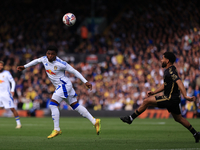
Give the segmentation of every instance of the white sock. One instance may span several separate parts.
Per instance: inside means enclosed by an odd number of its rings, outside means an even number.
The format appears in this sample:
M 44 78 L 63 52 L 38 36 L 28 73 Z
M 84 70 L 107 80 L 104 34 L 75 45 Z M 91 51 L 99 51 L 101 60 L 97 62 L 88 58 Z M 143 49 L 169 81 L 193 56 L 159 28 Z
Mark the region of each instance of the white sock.
M 129 116 L 131 121 L 133 121 L 133 120 L 132 116 Z
M 85 117 L 90 120 L 93 125 L 95 125 L 96 121 L 96 119 L 90 114 L 86 108 L 81 105 L 80 105 L 76 108 L 75 109 L 76 111 L 80 113 L 83 117 Z
M 21 125 L 20 120 L 16 120 L 17 125 Z
M 17 117 L 15 117 L 17 125 L 21 125 L 21 123 L 18 115 Z
M 60 131 L 59 122 L 60 113 L 57 106 L 53 105 L 49 105 L 50 108 L 52 113 L 52 117 L 54 124 L 54 130 Z

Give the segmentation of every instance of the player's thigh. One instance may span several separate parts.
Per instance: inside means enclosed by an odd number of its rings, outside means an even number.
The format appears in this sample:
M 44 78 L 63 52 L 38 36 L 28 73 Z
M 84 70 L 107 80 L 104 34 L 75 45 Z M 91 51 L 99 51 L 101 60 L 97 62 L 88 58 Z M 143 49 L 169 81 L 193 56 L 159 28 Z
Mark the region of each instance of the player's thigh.
M 52 99 L 56 101 L 60 104 L 63 99 L 65 101 L 70 105 L 74 103 L 77 102 L 77 97 L 75 96 L 69 96 L 66 98 L 64 98 L 58 95 L 54 94 L 52 95 Z
M 144 103 L 148 104 L 150 106 L 157 106 L 156 98 L 154 96 L 150 96 L 150 97 L 144 99 Z
M 74 104 L 72 103 L 78 102 L 77 99 L 77 97 L 75 96 L 70 96 L 66 99 L 64 99 L 69 105 Z
M 14 108 L 15 106 L 13 100 L 14 99 L 10 96 L 6 94 L 6 95 L 0 97 L 1 101 L 1 103 L 4 107 L 6 109 L 10 108 Z
M 176 104 L 170 104 L 172 105 L 168 108 L 167 108 L 169 112 L 172 112 L 170 113 L 174 116 L 172 117 L 177 116 L 181 116 L 181 112 L 180 108 L 179 103 L 174 103 Z
M 60 104 L 60 103 L 63 99 L 64 98 L 60 96 L 54 93 L 55 94 L 53 94 L 51 99 L 54 100 Z
M 62 100 L 65 100 L 66 101 L 69 95 L 69 90 L 70 92 L 71 88 L 70 86 L 63 85 L 65 84 L 61 84 L 59 85 L 58 86 L 58 87 L 55 91 L 52 96 L 52 100 L 54 100 L 58 102 L 60 104 Z
M 171 104 L 167 97 L 163 96 L 157 96 L 155 97 L 157 104 L 157 106 L 160 108 L 170 108 L 171 106 Z
M 0 99 L 0 107 L 4 107 L 3 103 L 2 103 Z

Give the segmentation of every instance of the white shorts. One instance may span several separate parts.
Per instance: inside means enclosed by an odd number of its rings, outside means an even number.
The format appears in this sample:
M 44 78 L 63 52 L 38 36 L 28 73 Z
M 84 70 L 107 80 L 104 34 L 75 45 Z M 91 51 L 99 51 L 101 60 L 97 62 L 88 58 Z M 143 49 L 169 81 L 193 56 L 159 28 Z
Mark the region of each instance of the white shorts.
M 5 108 L 6 109 L 11 108 L 15 108 L 15 105 L 14 104 L 12 95 L 10 94 L 4 93 L 6 94 L 0 95 L 0 106 Z
M 0 107 L 4 107 L 3 103 L 0 101 Z
M 66 84 L 60 84 L 62 85 L 58 85 L 58 87 L 55 91 L 52 96 L 52 99 L 56 101 L 60 104 L 60 103 L 63 99 L 65 101 L 70 105 L 75 102 L 77 102 L 77 94 L 76 94 L 74 89 L 73 88 L 71 84 L 70 85 Z

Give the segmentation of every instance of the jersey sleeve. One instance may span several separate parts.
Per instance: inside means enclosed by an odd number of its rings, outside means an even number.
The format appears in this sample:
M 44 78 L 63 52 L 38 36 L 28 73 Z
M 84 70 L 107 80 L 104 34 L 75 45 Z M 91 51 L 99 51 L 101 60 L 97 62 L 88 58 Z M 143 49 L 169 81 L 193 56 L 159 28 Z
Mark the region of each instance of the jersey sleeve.
M 9 71 L 8 73 L 8 77 L 7 75 L 8 80 L 11 84 L 11 92 L 14 92 L 16 83 L 15 82 L 15 81 Z
M 42 59 L 43 57 L 36 59 L 32 61 L 25 65 L 23 66 L 26 68 L 36 65 L 42 62 Z
M 173 81 L 175 82 L 181 78 L 179 77 L 177 71 L 175 67 L 174 67 L 170 69 L 169 72 Z
M 80 74 L 82 73 L 80 73 L 70 65 L 67 63 L 65 67 L 65 70 L 71 73 L 72 73 L 84 83 L 89 82 Z

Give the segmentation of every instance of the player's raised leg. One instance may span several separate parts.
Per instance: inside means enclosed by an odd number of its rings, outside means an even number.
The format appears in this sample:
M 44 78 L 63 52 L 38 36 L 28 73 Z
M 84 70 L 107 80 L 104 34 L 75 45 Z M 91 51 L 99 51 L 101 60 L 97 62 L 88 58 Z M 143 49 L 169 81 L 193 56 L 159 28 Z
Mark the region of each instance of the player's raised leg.
M 22 127 L 18 113 L 15 108 L 10 108 L 10 109 L 13 113 L 14 117 L 15 115 L 16 122 L 17 124 L 16 129 L 18 129 Z
M 58 102 L 52 99 L 49 106 L 51 110 L 51 113 L 54 124 L 54 129 L 51 134 L 47 137 L 49 139 L 61 134 L 63 132 L 60 130 L 59 123 L 60 113 L 58 108 L 59 104 Z
M 97 135 L 99 135 L 101 128 L 101 120 L 99 119 L 95 119 L 84 106 L 80 105 L 77 101 L 77 99 L 76 102 L 72 103 L 70 106 L 75 110 L 81 114 L 79 115 L 81 115 L 86 118 L 89 119 L 94 126 L 96 130 Z M 77 98 L 75 97 L 72 99 L 76 99 Z
M 134 119 L 146 110 L 148 106 L 155 106 L 153 107 L 157 106 L 156 98 L 154 96 L 150 96 L 152 97 L 149 97 L 145 99 L 144 100 L 140 107 L 131 115 L 122 117 L 120 117 L 121 120 L 126 123 L 131 124 Z

